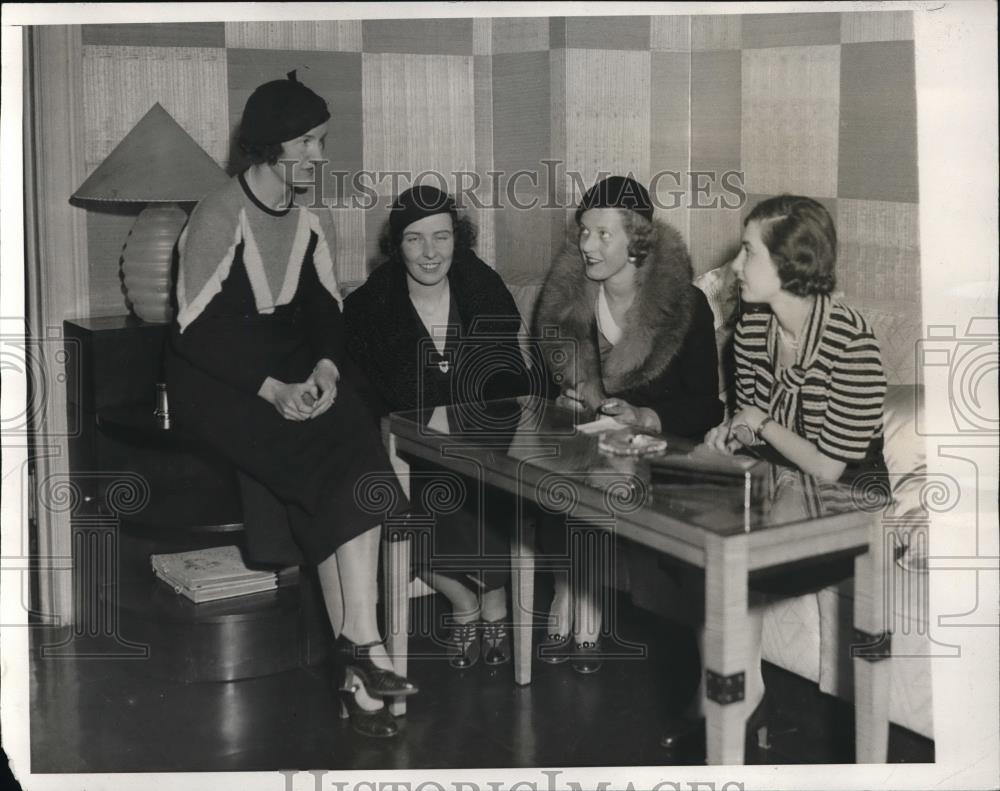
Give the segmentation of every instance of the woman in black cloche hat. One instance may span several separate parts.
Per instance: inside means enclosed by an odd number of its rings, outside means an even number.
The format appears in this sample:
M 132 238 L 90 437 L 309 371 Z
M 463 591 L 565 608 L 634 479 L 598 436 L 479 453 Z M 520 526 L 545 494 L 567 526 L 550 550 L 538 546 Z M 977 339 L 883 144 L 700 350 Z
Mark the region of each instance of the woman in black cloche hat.
M 577 239 L 552 264 L 540 296 L 535 319 L 535 337 L 549 337 L 544 347 L 551 375 L 560 383 L 561 403 L 611 416 L 624 424 L 683 437 L 700 437 L 720 420 L 724 411 L 719 394 L 713 314 L 704 295 L 692 284 L 693 272 L 686 247 L 678 231 L 653 217 L 653 206 L 647 189 L 630 177 L 613 176 L 594 185 L 584 196 L 576 211 Z M 581 595 L 573 602 L 566 578 L 557 578 L 547 637 L 541 648 L 541 658 L 555 664 L 572 657 L 574 669 L 583 674 L 595 673 L 601 666 L 599 638 L 602 625 L 602 581 L 583 579 Z M 552 331 L 557 331 L 563 343 L 551 342 Z
M 393 736 L 398 728 L 381 699 L 417 692 L 415 685 L 394 673 L 378 631 L 376 574 L 382 518 L 372 486 L 388 487 L 396 504 L 404 502 L 381 442 L 375 418 L 357 393 L 359 375 L 346 354 L 329 211 L 294 206 L 296 183 L 310 183 L 323 151 L 329 114 L 324 100 L 291 76 L 259 86 L 245 104 L 238 143 L 252 165 L 197 205 L 179 241 L 178 309 L 167 358 L 172 414 L 178 427 L 198 437 L 230 461 L 240 473 L 248 554 L 259 563 L 315 565 L 336 641 L 342 716 L 349 715 L 354 728 L 367 736 Z
M 378 412 L 424 409 L 433 430 L 458 431 L 459 425 L 448 425 L 446 405 L 484 402 L 524 394 L 529 387 L 526 366 L 517 340 L 522 321 L 515 303 L 501 277 L 473 252 L 477 234 L 470 220 L 458 214 L 454 199 L 432 186 L 417 186 L 403 192 L 394 203 L 380 243 L 383 262 L 344 303 L 349 349 L 373 386 Z M 430 557 L 418 560 L 416 572 L 451 602 L 446 651 L 452 668 L 465 671 L 481 659 L 487 667 L 508 663 L 511 654 L 506 601 L 510 533 L 516 514 L 511 497 L 488 486 L 479 498 L 477 480 L 465 479 L 463 496 L 453 509 L 426 502 L 445 478 L 432 466 L 411 462 L 411 499 L 415 514 L 422 510 L 432 524 Z M 497 417 L 492 440 L 497 442 L 501 420 Z

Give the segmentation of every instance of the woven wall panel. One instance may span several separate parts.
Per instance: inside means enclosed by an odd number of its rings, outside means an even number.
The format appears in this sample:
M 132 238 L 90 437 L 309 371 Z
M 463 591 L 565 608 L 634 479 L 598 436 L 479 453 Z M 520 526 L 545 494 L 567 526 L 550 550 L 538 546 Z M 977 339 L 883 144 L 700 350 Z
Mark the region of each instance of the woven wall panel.
M 695 276 L 730 261 L 738 253 L 742 232 L 742 222 L 740 208 L 723 208 L 721 202 L 724 197 L 719 190 L 712 189 L 709 195 L 702 194 L 697 200 L 697 204 L 692 200 L 689 211 L 689 245 Z M 700 208 L 700 206 L 716 204 L 717 208 Z
M 742 133 L 742 160 L 748 192 L 770 194 L 785 192 L 801 193 L 813 197 L 833 197 L 837 196 L 840 46 L 812 46 L 743 50 Z
M 494 55 L 493 60 L 493 73 L 492 77 L 494 114 L 493 129 L 494 164 L 498 170 L 502 170 L 508 175 L 524 168 L 537 173 L 541 171 L 540 161 L 550 156 L 550 88 L 549 71 L 550 61 L 548 52 L 527 52 Z
M 741 45 L 741 16 L 737 14 L 728 15 L 700 15 L 691 17 L 691 50 L 710 50 L 739 49 Z
M 84 45 L 193 47 L 221 48 L 226 46 L 224 22 L 204 22 L 198 23 L 124 24 L 86 25 L 82 26 L 81 37 Z
M 567 19 L 564 17 L 549 17 L 549 45 L 550 49 L 566 48 L 567 44 Z
M 493 20 L 493 33 L 492 50 L 493 54 L 506 53 L 540 51 L 547 51 L 550 46 L 550 38 L 549 19 L 542 17 L 530 17 L 528 18 L 497 18 Z
M 890 11 L 888 12 L 845 12 L 841 14 L 841 40 L 845 43 L 894 40 L 913 40 L 913 13 L 909 11 Z
M 429 170 L 446 176 L 450 190 L 455 186 L 453 174 L 456 170 L 473 171 L 476 165 L 474 108 L 475 102 L 473 57 L 461 57 L 364 53 L 363 77 L 364 167 L 369 170 L 400 170 L 415 175 Z M 392 188 L 387 180 L 378 188 L 383 194 Z
M 216 161 L 225 166 L 228 151 L 229 131 L 226 116 L 226 51 L 214 48 L 136 47 L 105 46 L 83 47 L 85 139 L 85 165 L 88 176 L 156 102 L 160 103 L 173 117 Z
M 473 19 L 473 55 L 490 55 L 493 51 L 493 34 L 494 20 L 490 18 L 478 17 Z
M 914 204 L 861 200 L 838 199 L 838 287 L 848 299 L 876 295 L 909 305 L 904 310 L 920 309 L 920 275 L 918 206 Z
M 655 16 L 651 18 L 650 48 L 655 51 L 691 51 L 691 17 L 684 15 L 677 16 Z
M 651 22 L 649 16 L 628 16 L 598 17 L 571 17 L 566 20 L 566 47 L 579 49 L 648 50 L 650 46 L 650 32 Z
M 363 20 L 363 51 L 367 53 L 394 53 L 460 55 L 473 55 L 473 19 L 402 19 Z
M 359 52 L 362 47 L 362 24 L 360 20 L 318 21 L 225 22 L 225 45 L 234 48 L 294 50 L 317 50 Z
M 494 117 L 493 58 L 489 56 L 475 56 L 473 65 L 474 73 L 474 112 L 475 134 L 475 168 L 480 177 L 485 179 L 485 174 L 494 167 Z
M 688 169 L 690 161 L 690 95 L 691 61 L 689 53 L 653 52 L 651 56 L 651 86 L 650 109 L 651 133 L 651 169 L 653 173 L 664 170 L 678 171 L 683 175 Z
M 566 128 L 566 170 L 580 172 L 585 184 L 592 184 L 600 172 L 625 175 L 630 172 L 641 181 L 648 181 L 650 164 L 650 53 L 609 50 L 586 50 L 566 49 L 566 99 L 567 105 Z
M 355 287 L 363 283 L 367 276 L 365 241 L 365 212 L 363 208 L 345 207 L 330 210 L 336 234 L 335 255 L 336 275 L 341 286 Z
M 836 44 L 840 42 L 841 20 L 839 13 L 796 13 L 791 14 L 760 14 L 744 15 L 742 22 L 742 48 L 750 48 Z
M 498 210 L 491 207 L 488 194 L 484 192 L 477 195 L 483 207 L 473 206 L 463 212 L 477 227 L 477 238 L 476 251 L 481 259 L 492 267 L 496 268 L 496 219 Z
M 697 169 L 715 168 L 724 169 L 739 169 L 741 162 L 741 57 L 739 51 L 725 50 L 720 51 L 692 52 L 691 60 L 691 166 Z
M 918 198 L 915 70 L 913 41 L 842 44 L 840 80 L 841 111 L 840 128 L 839 197 L 908 202 L 916 202 Z
M 526 188 L 518 191 L 518 200 L 523 204 L 538 203 L 534 209 L 519 208 L 507 202 L 502 209 L 495 212 L 496 234 L 496 254 L 495 267 L 508 283 L 515 285 L 528 285 L 539 284 L 543 281 L 554 254 L 552 239 L 552 224 L 562 222 L 563 209 L 540 209 L 546 195 L 541 191 L 532 192 Z

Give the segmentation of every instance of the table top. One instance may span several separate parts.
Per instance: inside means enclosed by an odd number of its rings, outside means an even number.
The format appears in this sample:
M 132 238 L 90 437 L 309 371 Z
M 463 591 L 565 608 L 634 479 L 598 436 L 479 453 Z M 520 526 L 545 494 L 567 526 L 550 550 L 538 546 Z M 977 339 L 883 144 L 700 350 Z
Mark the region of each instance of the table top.
M 883 510 L 886 500 L 841 484 L 826 483 L 804 473 L 764 461 L 755 465 L 752 497 L 740 477 L 728 482 L 710 482 L 704 474 L 656 476 L 657 458 L 609 455 L 599 448 L 600 435 L 577 430 L 578 423 L 593 418 L 541 399 L 525 398 L 394 413 L 387 419 L 399 453 L 417 456 L 457 472 L 468 472 L 472 463 L 482 469 L 485 482 L 531 498 L 545 511 L 595 519 L 614 517 L 615 529 L 624 535 L 701 565 L 704 546 L 708 540 L 747 537 L 754 567 L 762 567 L 821 554 L 868 546 L 868 527 L 873 515 Z M 693 442 L 667 436 L 666 458 L 712 460 L 706 448 Z

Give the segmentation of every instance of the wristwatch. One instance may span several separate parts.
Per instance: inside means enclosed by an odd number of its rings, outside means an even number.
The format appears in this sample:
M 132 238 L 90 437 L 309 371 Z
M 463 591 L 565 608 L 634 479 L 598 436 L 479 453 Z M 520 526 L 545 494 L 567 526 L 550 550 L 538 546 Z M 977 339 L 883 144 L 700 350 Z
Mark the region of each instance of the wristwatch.
M 749 447 L 763 444 L 764 440 L 762 439 L 761 434 L 765 426 L 773 419 L 768 415 L 762 421 L 756 431 L 746 424 L 739 424 L 732 430 L 732 434 L 744 447 Z

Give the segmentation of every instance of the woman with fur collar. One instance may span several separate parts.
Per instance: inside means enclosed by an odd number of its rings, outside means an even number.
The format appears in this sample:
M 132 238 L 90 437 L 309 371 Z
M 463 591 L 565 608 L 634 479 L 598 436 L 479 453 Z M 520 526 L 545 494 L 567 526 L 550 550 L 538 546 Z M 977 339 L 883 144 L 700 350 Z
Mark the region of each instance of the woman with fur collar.
M 678 231 L 655 219 L 648 190 L 631 178 L 614 176 L 597 183 L 584 196 L 575 214 L 579 240 L 554 261 L 541 293 L 535 321 L 535 336 L 548 339 L 543 345 L 549 369 L 560 390 L 560 402 L 614 417 L 620 422 L 653 431 L 698 438 L 722 419 L 713 315 L 704 295 L 694 285 L 690 258 Z M 541 656 L 551 662 L 564 662 L 571 629 L 576 640 L 572 653 L 576 671 L 590 674 L 600 668 L 598 639 L 601 623 L 599 584 L 575 601 L 575 619 L 571 619 L 572 604 L 565 580 L 557 580 L 547 639 Z M 558 341 L 552 342 L 553 331 L 558 331 Z

